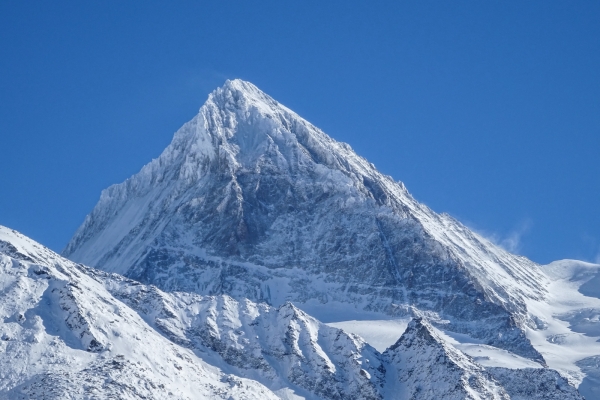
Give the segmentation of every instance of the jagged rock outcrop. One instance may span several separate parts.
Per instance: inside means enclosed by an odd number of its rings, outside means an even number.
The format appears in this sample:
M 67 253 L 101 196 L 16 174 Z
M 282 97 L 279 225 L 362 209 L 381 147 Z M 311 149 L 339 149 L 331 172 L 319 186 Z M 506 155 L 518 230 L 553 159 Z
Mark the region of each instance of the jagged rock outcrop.
M 402 394 L 397 398 L 416 399 L 424 398 L 433 399 L 497 399 L 506 400 L 510 398 L 501 385 L 497 382 L 479 365 L 470 358 L 446 342 L 436 333 L 434 328 L 423 318 L 415 318 L 409 324 L 405 332 L 400 339 L 383 354 L 385 361 L 394 368 L 393 376 L 387 379 L 399 382 L 396 390 Z
M 381 363 L 380 354 L 359 337 L 321 323 L 288 302 L 277 308 L 247 300 L 238 301 L 226 295 L 206 297 L 188 293 L 165 293 L 152 286 L 139 285 L 132 281 L 113 275 L 102 274 L 90 269 L 95 276 L 103 280 L 111 293 L 134 309 L 152 326 L 175 343 L 194 350 L 199 355 L 210 354 L 216 364 L 221 366 L 224 370 L 262 382 L 270 387 L 293 387 L 296 391 L 311 393 L 323 399 L 342 399 L 347 398 L 378 399 L 382 398 L 381 390 L 384 384 L 385 367 Z

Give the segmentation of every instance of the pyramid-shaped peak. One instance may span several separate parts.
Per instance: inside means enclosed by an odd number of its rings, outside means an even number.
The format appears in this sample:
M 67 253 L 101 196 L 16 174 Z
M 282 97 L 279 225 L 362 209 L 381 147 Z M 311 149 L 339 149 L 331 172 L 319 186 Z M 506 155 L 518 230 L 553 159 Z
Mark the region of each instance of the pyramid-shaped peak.
M 77 261 L 175 291 L 197 291 L 201 294 L 226 294 L 281 306 L 287 299 L 300 304 L 318 299 L 353 304 L 384 312 L 398 305 L 403 309 L 423 293 L 428 293 L 426 310 L 452 321 L 451 329 L 475 325 L 481 327 L 473 336 L 499 347 L 503 346 L 526 357 L 541 357 L 511 321 L 527 321 L 525 298 L 539 299 L 545 294 L 544 277 L 538 266 L 527 260 L 510 255 L 448 217 L 440 216 L 414 200 L 402 184 L 376 170 L 375 166 L 355 153 L 349 145 L 340 143 L 245 80 L 229 80 L 211 94 L 199 113 L 179 130 L 162 154 L 125 182 L 108 188 L 63 253 Z M 484 313 L 498 326 L 498 332 L 472 319 Z M 325 285 L 311 285 L 324 279 L 338 285 L 333 292 Z M 347 290 L 365 287 L 356 297 Z
M 285 112 L 295 114 L 290 110 L 283 106 L 270 96 L 261 90 L 255 85 L 250 82 L 239 79 L 227 80 L 224 85 L 218 88 L 209 95 L 209 103 L 213 103 L 220 109 L 226 108 L 242 109 L 255 108 L 263 114 L 271 114 L 280 111 L 285 110 Z
M 172 154 L 172 148 L 182 149 L 187 154 L 195 154 L 190 158 L 194 161 L 205 156 L 235 170 L 261 170 L 267 164 L 281 172 L 296 173 L 296 169 L 318 164 L 337 170 L 345 168 L 354 170 L 348 173 L 376 174 L 371 165 L 353 152 L 349 145 L 337 142 L 311 123 L 280 103 L 251 83 L 240 79 L 226 80 L 223 85 L 212 92 L 196 117 L 177 132 L 171 146 L 165 150 L 165 154 Z M 224 156 L 226 163 L 221 162 Z
M 446 361 L 461 368 L 472 369 L 478 370 L 480 367 L 476 365 L 470 357 L 463 353 L 445 340 L 426 318 L 419 316 L 412 319 L 407 328 L 403 334 L 394 345 L 387 349 L 385 353 L 391 358 L 398 357 L 402 358 L 410 354 L 410 357 L 424 357 L 418 352 L 426 348 L 430 353 L 443 354 Z
M 402 384 L 407 394 L 407 398 L 489 399 L 506 400 L 510 398 L 502 387 L 487 374 L 481 366 L 477 364 L 468 356 L 448 343 L 441 337 L 427 320 L 421 317 L 417 317 L 411 321 L 401 338 L 383 354 L 387 362 L 394 368 L 392 372 Z
M 390 347 L 390 351 L 402 346 L 410 347 L 415 340 L 419 340 L 427 342 L 431 344 L 440 345 L 443 343 L 441 338 L 436 334 L 432 325 L 421 316 L 419 316 L 412 319 L 409 323 L 404 333 L 395 344 Z
M 221 89 L 226 90 L 235 90 L 250 94 L 253 93 L 258 93 L 265 94 L 257 86 L 248 81 L 243 80 L 238 78 L 234 79 L 228 79 L 224 84 Z

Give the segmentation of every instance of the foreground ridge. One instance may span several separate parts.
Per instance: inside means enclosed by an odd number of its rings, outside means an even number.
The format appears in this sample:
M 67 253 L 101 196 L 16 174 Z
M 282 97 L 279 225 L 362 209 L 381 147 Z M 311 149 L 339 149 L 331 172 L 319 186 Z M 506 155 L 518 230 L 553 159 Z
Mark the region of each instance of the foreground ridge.
M 455 398 L 459 399 L 508 398 L 515 393 L 531 394 L 530 399 L 582 399 L 564 379 L 560 389 L 556 384 L 560 377 L 552 370 L 545 373 L 505 369 L 494 372 L 494 376 L 446 341 L 424 317 L 417 316 L 394 346 L 382 354 L 367 344 L 359 337 L 325 325 L 287 301 L 277 308 L 245 299 L 237 300 L 226 295 L 202 296 L 195 293 L 167 293 L 116 274 L 99 271 L 65 259 L 39 244 L 0 225 L 0 398 L 17 399 L 43 398 L 58 399 L 167 399 L 407 399 L 417 397 L 423 399 Z M 531 380 L 534 390 L 522 384 L 527 379 Z M 516 386 L 511 388 L 513 375 L 519 379 Z
M 74 264 L 16 232 L 0 226 L 0 312 L 1 316 L 0 331 L 0 398 L 17 399 L 86 399 L 91 397 L 97 399 L 119 398 L 124 399 L 192 399 L 196 398 L 217 399 L 276 399 L 280 397 L 257 382 L 228 375 L 201 360 L 190 350 L 177 346 L 149 327 L 138 314 L 112 296 L 101 284 Z

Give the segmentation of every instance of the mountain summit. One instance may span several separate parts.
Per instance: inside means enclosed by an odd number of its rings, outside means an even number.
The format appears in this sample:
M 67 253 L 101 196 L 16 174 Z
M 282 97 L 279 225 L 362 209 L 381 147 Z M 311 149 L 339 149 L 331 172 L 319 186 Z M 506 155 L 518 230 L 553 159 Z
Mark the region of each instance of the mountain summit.
M 501 249 L 445 214 L 439 215 L 415 200 L 401 183 L 376 171 L 375 166 L 356 154 L 349 145 L 335 141 L 326 134 L 246 81 L 231 80 L 211 94 L 196 116 L 175 133 L 173 140 L 160 156 L 123 183 L 107 188 L 63 252 L 65 257 L 111 272 L 116 272 L 167 291 L 184 291 L 207 295 L 225 294 L 279 306 L 288 300 L 322 319 L 334 319 L 333 311 L 346 314 L 370 312 L 394 316 L 409 316 L 414 308 L 426 313 L 431 321 L 449 331 L 469 334 L 487 344 L 503 348 L 542 363 L 543 359 L 524 334 L 526 328 L 537 329 L 540 321 L 527 311 L 526 302 L 544 300 L 548 279 L 537 264 Z

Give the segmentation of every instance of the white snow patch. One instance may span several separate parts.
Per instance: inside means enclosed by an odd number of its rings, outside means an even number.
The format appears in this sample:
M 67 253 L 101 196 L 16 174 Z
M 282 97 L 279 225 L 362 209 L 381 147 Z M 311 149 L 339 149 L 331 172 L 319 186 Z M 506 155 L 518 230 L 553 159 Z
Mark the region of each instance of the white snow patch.
M 329 323 L 327 325 L 344 330 L 346 332 L 355 334 L 362 337 L 369 344 L 379 351 L 382 352 L 395 343 L 405 331 L 410 319 L 399 319 L 395 320 L 353 320 Z
M 542 320 L 548 327 L 539 330 L 527 329 L 527 335 L 534 346 L 544 357 L 549 367 L 557 370 L 573 384 L 578 387 L 593 371 L 584 371 L 576 364 L 580 361 L 589 357 L 600 355 L 600 303 L 600 299 L 595 297 L 587 296 L 582 293 L 586 283 L 596 279 L 600 270 L 600 265 L 573 260 L 560 260 L 544 266 L 543 270 L 549 278 L 548 297 L 542 301 L 528 299 L 527 305 L 529 312 Z

